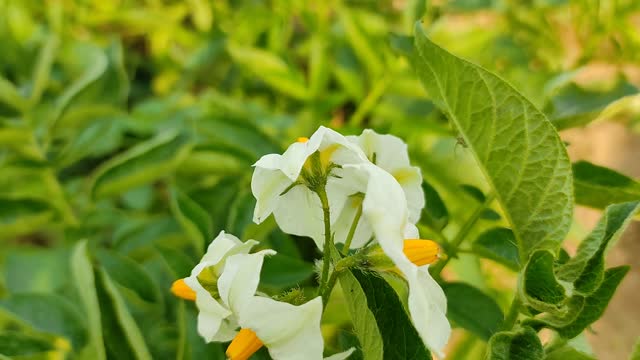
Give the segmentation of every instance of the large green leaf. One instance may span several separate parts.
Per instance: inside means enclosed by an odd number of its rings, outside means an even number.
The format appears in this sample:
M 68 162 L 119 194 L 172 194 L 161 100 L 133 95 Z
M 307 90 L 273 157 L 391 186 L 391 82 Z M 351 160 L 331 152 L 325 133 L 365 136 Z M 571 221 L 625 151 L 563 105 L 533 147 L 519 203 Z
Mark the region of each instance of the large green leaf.
M 541 112 L 517 91 L 502 79 L 480 67 L 452 55 L 428 40 L 418 22 L 415 29 L 415 47 L 410 55 L 413 67 L 433 101 L 448 117 L 475 157 L 502 206 L 518 241 L 521 259 L 525 260 L 534 249 L 544 247 L 554 248 L 563 240 L 571 223 L 573 208 L 573 195 L 571 165 L 563 143 L 552 125 Z
M 23 293 L 21 294 L 16 294 L 0 302 L 0 306 L 19 317 L 24 321 L 41 331 L 53 333 L 66 337 L 72 344 L 73 348 L 77 350 L 84 346 L 87 340 L 87 329 L 82 317 L 76 308 L 67 299 L 51 294 Z
M 604 276 L 604 255 L 611 242 L 619 238 L 627 225 L 640 208 L 640 202 L 628 202 L 630 203 L 617 204 L 607 207 L 603 216 L 588 237 L 581 242 L 575 256 L 557 270 L 557 275 L 559 279 L 572 283 L 574 288 L 574 292 L 585 295 L 589 294 L 598 288 Z
M 357 305 L 361 307 L 366 305 L 371 313 L 375 315 L 375 319 L 382 341 L 383 359 L 428 359 L 430 355 L 429 351 L 425 346 L 407 314 L 397 293 L 384 279 L 375 274 L 353 270 L 352 274 L 362 289 L 366 300 Z M 369 358 L 364 347 L 365 360 Z M 359 339 L 364 334 L 358 334 Z M 402 338 L 397 336 L 403 334 Z
M 79 296 L 84 315 L 86 316 L 89 334 L 89 344 L 83 351 L 83 355 L 99 360 L 106 360 L 106 354 L 103 341 L 103 335 L 98 297 L 96 293 L 96 286 L 93 268 L 88 256 L 86 241 L 81 241 L 74 248 L 71 258 L 71 271 L 75 287 Z
M 487 360 L 543 360 L 544 350 L 536 332 L 531 327 L 525 327 L 514 331 L 504 332 L 497 333 L 491 338 L 487 352 Z
M 495 300 L 476 288 L 465 283 L 447 283 L 443 285 L 443 289 L 447 298 L 447 316 L 457 325 L 473 333 L 486 341 L 498 330 L 504 319 L 504 315 Z
M 189 136 L 174 132 L 165 132 L 152 139 L 139 144 L 120 155 L 110 159 L 97 170 L 92 187 L 92 195 L 97 198 L 118 194 L 126 190 L 155 180 L 168 175 L 176 168 L 188 153 L 192 146 Z
M 384 358 L 383 347 L 383 340 L 374 314 L 369 310 L 367 302 L 367 297 L 362 287 L 355 276 L 349 271 L 344 271 L 339 276 L 339 281 L 347 303 L 347 307 L 351 317 L 355 333 L 359 341 L 364 360 L 380 360 Z
M 573 164 L 574 181 L 576 201 L 577 204 L 603 209 L 610 204 L 617 203 L 640 200 L 640 182 L 608 168 L 595 165 L 585 161 L 580 161 Z

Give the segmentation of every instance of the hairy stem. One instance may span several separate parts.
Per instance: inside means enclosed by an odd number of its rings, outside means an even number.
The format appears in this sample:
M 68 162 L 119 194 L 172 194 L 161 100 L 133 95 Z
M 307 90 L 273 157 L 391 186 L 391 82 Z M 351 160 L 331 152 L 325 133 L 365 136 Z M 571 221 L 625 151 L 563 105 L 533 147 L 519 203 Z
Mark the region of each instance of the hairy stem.
M 439 278 L 441 272 L 450 260 L 452 258 L 457 254 L 459 247 L 466 238 L 470 231 L 480 218 L 484 210 L 493 202 L 495 195 L 491 192 L 486 195 L 485 202 L 476 209 L 462 227 L 453 240 L 449 242 L 446 250 L 449 252 L 449 256 L 438 263 L 434 266 L 431 272 L 433 277 Z
M 330 209 L 325 187 L 323 185 L 317 189 L 316 193 L 320 199 L 322 205 L 324 222 L 324 235 L 323 258 L 323 263 L 319 291 L 321 291 L 325 287 L 328 280 L 329 271 L 331 260 L 331 253 L 333 246 L 332 241 L 330 219 Z
M 351 243 L 355 234 L 356 229 L 362 214 L 362 205 L 360 204 L 357 209 L 354 218 L 353 222 L 351 226 L 343 247 L 342 252 L 343 255 L 347 255 L 351 245 Z
M 518 317 L 520 308 L 521 306 L 521 302 L 517 293 L 516 293 L 507 313 L 501 330 L 507 331 L 512 329 L 516 322 Z

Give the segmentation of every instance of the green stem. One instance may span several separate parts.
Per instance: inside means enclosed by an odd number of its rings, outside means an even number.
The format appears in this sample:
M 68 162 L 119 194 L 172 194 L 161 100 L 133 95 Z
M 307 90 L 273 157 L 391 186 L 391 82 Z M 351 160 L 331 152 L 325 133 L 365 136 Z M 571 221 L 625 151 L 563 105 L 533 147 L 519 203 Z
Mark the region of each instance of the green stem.
M 391 77 L 387 75 L 376 81 L 370 91 L 364 99 L 360 104 L 354 113 L 348 121 L 349 125 L 357 127 L 361 126 L 361 124 L 366 115 L 374 108 L 380 98 L 384 93 L 390 83 Z
M 324 228 L 325 236 L 323 250 L 323 264 L 319 290 L 322 290 L 328 280 L 329 270 L 331 259 L 331 251 L 333 246 L 332 241 L 330 219 L 330 211 L 328 199 L 325 188 L 324 186 L 321 186 L 316 192 L 321 202 L 323 211 L 324 223 Z
M 344 246 L 342 250 L 342 254 L 346 256 L 347 255 L 351 245 L 351 243 L 355 234 L 356 229 L 362 214 L 362 205 L 360 204 L 357 209 L 354 218 L 353 222 L 350 228 L 349 232 L 345 241 Z
M 504 324 L 503 322 L 502 330 L 507 331 L 512 329 L 516 322 L 518 317 L 521 304 L 518 294 L 516 294 L 505 317 Z
M 431 272 L 433 277 L 439 278 L 442 270 L 452 258 L 456 256 L 459 247 L 466 238 L 470 231 L 480 218 L 484 210 L 493 202 L 495 195 L 491 192 L 486 195 L 485 202 L 476 209 L 465 223 L 452 241 L 448 243 L 447 250 L 449 256 L 436 264 Z
M 365 260 L 362 253 L 358 253 L 351 256 L 348 256 L 340 259 L 335 262 L 335 266 L 324 287 L 319 287 L 319 293 L 322 297 L 323 305 L 324 307 L 328 303 L 329 297 L 336 282 L 340 273 L 346 270 L 359 265 Z M 339 256 L 336 250 L 332 255 L 335 261 Z

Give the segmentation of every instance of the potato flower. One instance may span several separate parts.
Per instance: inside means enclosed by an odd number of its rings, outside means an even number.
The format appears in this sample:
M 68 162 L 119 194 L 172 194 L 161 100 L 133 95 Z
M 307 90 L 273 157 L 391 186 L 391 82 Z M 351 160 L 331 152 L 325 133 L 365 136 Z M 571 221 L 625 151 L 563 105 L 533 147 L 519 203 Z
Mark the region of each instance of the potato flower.
M 322 359 L 324 345 L 320 327 L 320 322 L 323 308 L 321 298 L 317 297 L 301 305 L 294 305 L 256 294 L 264 256 L 275 254 L 273 250 L 265 250 L 251 254 L 247 253 L 257 243 L 252 240 L 243 243 L 234 236 L 221 232 L 219 236 L 212 242 L 202 260 L 194 269 L 189 277 L 175 282 L 172 288 L 174 294 L 188 300 L 194 300 L 199 310 L 198 321 L 198 333 L 207 341 L 225 342 L 233 339 L 227 350 L 227 357 L 232 360 L 246 360 L 264 345 L 274 360 L 312 359 Z M 347 359 L 352 350 L 328 358 L 332 360 Z
M 317 192 L 325 190 L 328 199 L 331 223 L 335 221 L 348 197 L 356 192 L 351 187 L 350 179 L 341 175 L 341 165 L 369 162 L 367 158 L 357 145 L 349 141 L 342 135 L 330 129 L 321 126 L 309 139 L 301 138 L 290 146 L 283 154 L 267 154 L 256 162 L 251 184 L 252 192 L 257 201 L 254 213 L 254 222 L 259 224 L 273 213 L 280 228 L 286 233 L 311 237 L 322 250 L 324 238 L 324 217 L 323 208 Z

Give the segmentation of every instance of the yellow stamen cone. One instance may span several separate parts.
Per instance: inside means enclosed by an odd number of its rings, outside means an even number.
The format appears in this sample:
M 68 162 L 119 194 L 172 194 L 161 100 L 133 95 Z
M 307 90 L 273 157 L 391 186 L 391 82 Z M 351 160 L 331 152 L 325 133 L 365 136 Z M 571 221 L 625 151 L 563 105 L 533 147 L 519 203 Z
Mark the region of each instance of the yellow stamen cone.
M 300 143 L 305 143 L 310 140 L 308 139 L 310 138 L 304 137 L 298 137 L 296 141 Z
M 430 240 L 414 239 L 408 239 L 404 241 L 403 252 L 411 262 L 418 266 L 421 266 L 434 263 L 438 260 L 440 250 L 439 245 L 435 242 Z
M 188 300 L 195 301 L 196 297 L 196 293 L 185 283 L 184 279 L 180 279 L 173 282 L 171 287 L 171 291 L 174 295 L 183 299 Z
M 264 345 L 257 336 L 255 332 L 247 328 L 242 328 L 235 337 L 225 352 L 229 360 L 247 360 Z

